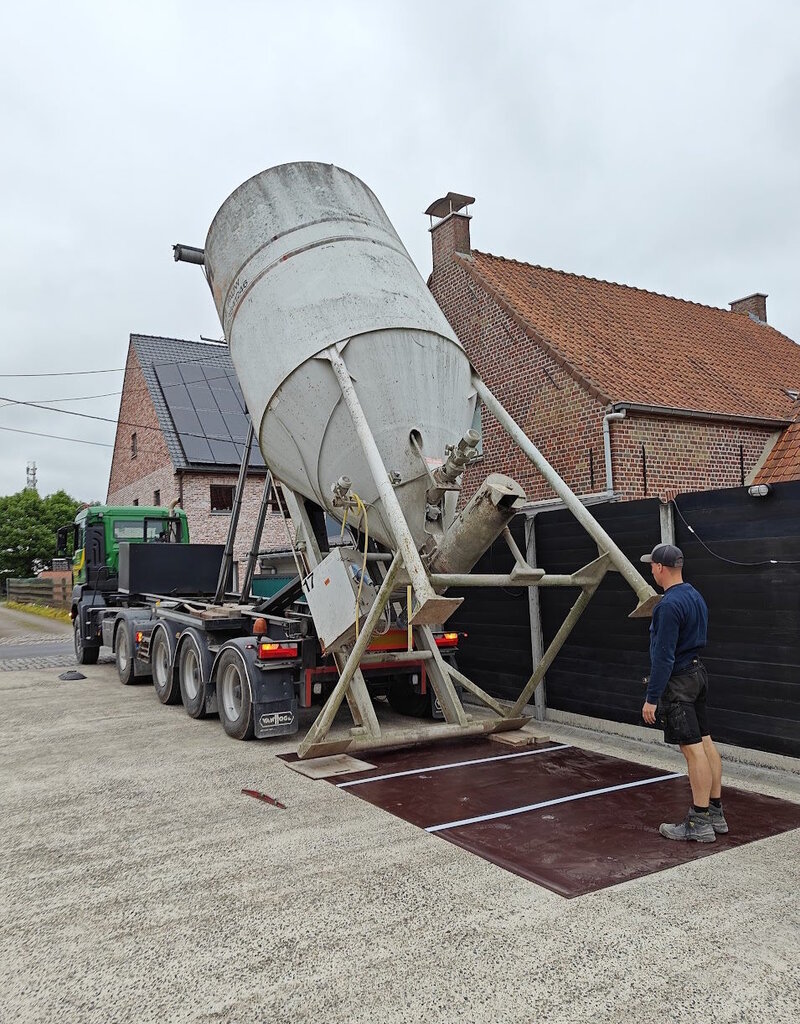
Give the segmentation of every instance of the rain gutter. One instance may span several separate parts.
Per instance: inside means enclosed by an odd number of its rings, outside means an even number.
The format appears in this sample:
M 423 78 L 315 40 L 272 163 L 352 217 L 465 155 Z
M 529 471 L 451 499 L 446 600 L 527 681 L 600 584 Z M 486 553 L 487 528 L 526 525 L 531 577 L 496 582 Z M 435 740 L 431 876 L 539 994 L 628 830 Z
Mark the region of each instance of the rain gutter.
M 662 416 L 668 416 L 707 421 L 717 421 L 729 423 L 738 423 L 775 429 L 780 429 L 790 425 L 794 421 L 786 418 L 752 416 L 739 414 L 695 410 L 664 406 L 643 404 L 628 402 L 618 402 L 611 405 L 611 413 L 628 412 Z

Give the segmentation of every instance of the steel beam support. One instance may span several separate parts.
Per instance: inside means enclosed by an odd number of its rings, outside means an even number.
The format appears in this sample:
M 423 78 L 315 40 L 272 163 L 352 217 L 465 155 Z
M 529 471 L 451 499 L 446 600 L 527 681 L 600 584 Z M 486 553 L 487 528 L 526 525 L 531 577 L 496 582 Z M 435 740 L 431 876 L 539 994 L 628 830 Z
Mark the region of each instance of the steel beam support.
M 239 604 L 247 604 L 250 600 L 250 592 L 256 563 L 259 553 L 260 543 L 266 519 L 269 498 L 273 485 L 272 472 L 268 470 L 259 508 L 251 549 L 248 555 L 244 576 L 241 584 Z
M 345 694 L 355 727 L 364 730 L 369 736 L 380 736 L 380 727 L 361 668 L 357 665 L 352 677 L 352 681 Z M 323 556 L 316 539 L 305 504 L 305 500 L 289 488 L 282 484 L 283 495 L 295 528 L 296 536 L 301 537 L 305 545 L 305 561 L 314 569 L 321 561 Z M 334 662 L 341 676 L 347 660 L 346 651 L 334 652 Z
M 359 668 L 360 662 L 368 647 L 383 610 L 390 599 L 397 574 L 402 563 L 402 558 L 398 553 L 393 560 L 379 590 L 375 600 L 366 617 L 360 633 L 340 670 L 340 676 L 332 692 L 315 721 L 298 747 L 298 757 L 302 759 L 318 755 L 318 747 L 324 740 Z M 376 742 L 380 735 L 380 729 L 376 722 L 377 730 L 364 738 Z
M 659 509 L 661 543 L 675 545 L 675 526 L 673 505 L 671 501 L 666 502 L 661 502 Z
M 415 545 L 376 442 L 357 396 L 353 383 L 343 359 L 335 347 L 330 347 L 325 353 L 334 371 L 367 461 L 397 546 L 417 597 L 418 606 L 412 617 L 413 625 L 443 624 L 462 602 L 462 598 L 448 598 L 435 594 Z
M 233 562 L 233 550 L 243 498 L 243 491 L 250 458 L 251 448 L 254 437 L 254 429 L 252 421 L 249 421 L 248 430 L 238 476 L 230 522 L 215 595 L 212 603 L 216 605 L 222 604 L 224 596 L 227 577 Z
M 584 586 L 581 592 L 529 680 L 515 703 L 507 713 L 509 717 L 517 717 L 530 699 L 593 596 L 609 567 L 609 557 L 606 553 L 590 565 L 594 568 L 594 580 Z M 581 572 L 585 573 L 591 567 L 587 567 Z
M 532 666 L 537 666 L 541 660 L 544 652 L 544 648 L 539 591 L 539 587 L 528 587 L 528 594 L 531 636 Z M 535 566 L 537 561 L 535 531 L 535 515 L 526 519 L 525 527 L 526 533 L 526 561 L 531 565 Z M 536 720 L 542 723 L 545 719 L 546 705 L 546 680 L 543 675 L 534 691 L 533 696 Z
M 427 667 L 428 677 L 441 706 L 445 719 L 449 723 L 465 727 L 469 720 L 452 682 L 450 668 L 442 657 L 429 626 L 417 626 L 414 630 L 417 649 L 430 654 L 431 659 Z
M 592 516 L 565 482 L 539 451 L 495 396 L 477 374 L 473 374 L 472 382 L 481 400 L 509 436 L 536 468 L 549 485 L 610 560 L 614 568 L 618 570 L 637 596 L 639 603 L 629 617 L 646 617 L 652 615 L 652 610 L 660 598 L 636 569 L 615 542 Z
M 502 717 L 505 717 L 507 709 L 475 683 L 462 673 L 445 662 L 447 670 L 452 678 L 458 682 L 467 690 Z

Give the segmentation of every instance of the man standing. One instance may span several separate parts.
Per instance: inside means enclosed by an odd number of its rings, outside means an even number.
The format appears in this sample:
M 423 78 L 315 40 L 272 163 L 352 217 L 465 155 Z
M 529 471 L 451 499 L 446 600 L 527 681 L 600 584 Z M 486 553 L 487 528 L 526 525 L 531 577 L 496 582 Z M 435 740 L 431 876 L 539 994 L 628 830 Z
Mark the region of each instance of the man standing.
M 655 725 L 657 711 L 667 744 L 677 744 L 686 760 L 693 802 L 685 820 L 678 824 L 661 824 L 660 833 L 668 839 L 713 842 L 717 833 L 728 832 L 721 801 L 722 767 L 720 757 L 709 733 L 706 705 L 708 686 L 707 673 L 699 658 L 700 651 L 706 646 L 708 611 L 702 596 L 682 578 L 683 554 L 675 545 L 659 544 L 640 561 L 650 564 L 655 583 L 664 590 L 664 596 L 655 608 L 650 628 L 650 649 L 651 669 L 642 716 L 646 724 Z

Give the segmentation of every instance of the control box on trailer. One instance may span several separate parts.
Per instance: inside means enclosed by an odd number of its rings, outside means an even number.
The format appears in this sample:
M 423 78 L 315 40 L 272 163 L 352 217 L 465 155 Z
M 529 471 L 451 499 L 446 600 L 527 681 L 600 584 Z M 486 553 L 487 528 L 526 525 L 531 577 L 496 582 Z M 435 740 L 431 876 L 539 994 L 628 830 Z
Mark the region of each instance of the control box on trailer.
M 356 551 L 335 547 L 303 581 L 303 588 L 319 639 L 325 650 L 337 650 L 356 639 L 357 609 L 359 619 L 362 623 L 376 599 L 377 592 L 368 573 L 363 567 L 363 555 Z

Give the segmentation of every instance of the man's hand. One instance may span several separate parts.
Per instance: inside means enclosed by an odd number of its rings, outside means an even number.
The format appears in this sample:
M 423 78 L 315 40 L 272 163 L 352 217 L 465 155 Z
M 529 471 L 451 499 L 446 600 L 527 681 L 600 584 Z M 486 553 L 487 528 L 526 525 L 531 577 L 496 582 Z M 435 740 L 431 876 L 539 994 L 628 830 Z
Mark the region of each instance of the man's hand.
M 645 722 L 650 725 L 654 725 L 656 720 L 655 717 L 656 715 L 657 705 L 645 702 L 642 709 L 642 716 Z

